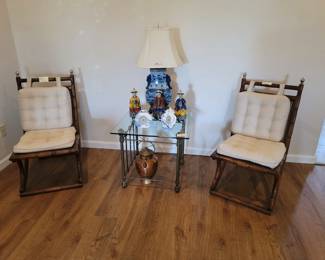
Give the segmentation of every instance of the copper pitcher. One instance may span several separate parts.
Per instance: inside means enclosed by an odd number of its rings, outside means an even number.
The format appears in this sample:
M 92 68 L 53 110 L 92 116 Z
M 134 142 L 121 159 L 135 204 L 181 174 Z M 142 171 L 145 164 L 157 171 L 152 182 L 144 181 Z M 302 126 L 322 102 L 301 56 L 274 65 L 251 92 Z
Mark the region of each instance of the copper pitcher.
M 141 150 L 136 160 L 135 161 L 136 168 L 139 175 L 144 178 L 151 179 L 156 173 L 158 166 L 158 159 L 154 152 L 150 149 L 146 147 Z

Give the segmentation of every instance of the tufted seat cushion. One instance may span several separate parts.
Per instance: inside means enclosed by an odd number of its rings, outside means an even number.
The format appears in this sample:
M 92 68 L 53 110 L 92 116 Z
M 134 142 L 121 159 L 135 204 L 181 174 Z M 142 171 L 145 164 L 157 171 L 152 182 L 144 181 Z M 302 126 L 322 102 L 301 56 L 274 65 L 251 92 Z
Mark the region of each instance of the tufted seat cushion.
M 285 145 L 281 142 L 277 142 L 246 136 L 238 134 L 235 134 L 222 143 L 218 145 L 217 152 L 220 154 L 234 158 L 248 161 L 271 168 L 277 167 L 283 158 L 286 151 Z
M 18 96 L 21 120 L 22 128 L 26 131 L 33 130 L 50 129 L 70 127 L 72 124 L 72 118 L 71 99 L 69 91 L 66 87 L 49 87 L 25 88 L 20 90 Z
M 75 135 L 76 131 L 74 127 L 67 128 L 55 129 L 43 130 L 39 130 L 27 131 L 21 138 L 18 144 L 14 145 L 14 153 L 23 153 L 38 152 L 43 151 L 60 149 L 72 147 L 75 141 Z
M 232 125 L 232 132 L 239 134 L 276 141 L 281 141 L 284 135 L 290 109 L 290 101 L 287 96 L 256 93 L 252 92 L 242 92 L 238 94 L 236 110 L 234 119 Z

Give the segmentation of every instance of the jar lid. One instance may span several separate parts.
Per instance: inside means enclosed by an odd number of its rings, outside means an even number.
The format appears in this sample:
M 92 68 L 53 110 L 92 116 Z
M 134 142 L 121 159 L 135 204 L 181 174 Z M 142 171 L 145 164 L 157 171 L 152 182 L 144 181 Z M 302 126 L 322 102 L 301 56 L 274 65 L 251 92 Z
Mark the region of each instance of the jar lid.
M 140 156 L 145 158 L 149 158 L 153 156 L 154 154 L 154 152 L 150 149 L 147 147 L 143 148 L 140 152 Z

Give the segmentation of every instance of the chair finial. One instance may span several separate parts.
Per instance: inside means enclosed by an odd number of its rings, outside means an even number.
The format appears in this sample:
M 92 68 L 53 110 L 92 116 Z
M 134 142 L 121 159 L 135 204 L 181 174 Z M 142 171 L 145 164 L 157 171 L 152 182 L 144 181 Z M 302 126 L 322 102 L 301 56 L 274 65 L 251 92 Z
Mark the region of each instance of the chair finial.
M 70 69 L 70 75 L 73 75 L 74 73 L 73 69 Z
M 247 73 L 245 71 L 243 74 L 243 78 L 246 79 L 247 75 Z
M 302 85 L 303 83 L 304 85 L 305 79 L 303 76 L 300 81 Z
M 19 71 L 16 71 L 16 73 L 15 71 L 16 77 L 20 77 L 20 75 Z

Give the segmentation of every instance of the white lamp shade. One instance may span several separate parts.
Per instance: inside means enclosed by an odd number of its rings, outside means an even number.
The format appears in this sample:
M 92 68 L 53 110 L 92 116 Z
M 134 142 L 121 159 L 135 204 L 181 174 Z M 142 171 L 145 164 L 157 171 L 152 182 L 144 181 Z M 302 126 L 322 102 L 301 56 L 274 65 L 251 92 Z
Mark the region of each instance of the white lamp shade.
M 155 28 L 147 31 L 146 39 L 145 44 L 142 50 L 138 60 L 137 65 L 142 68 L 174 68 L 179 66 L 184 63 L 178 52 L 175 41 L 169 28 Z

